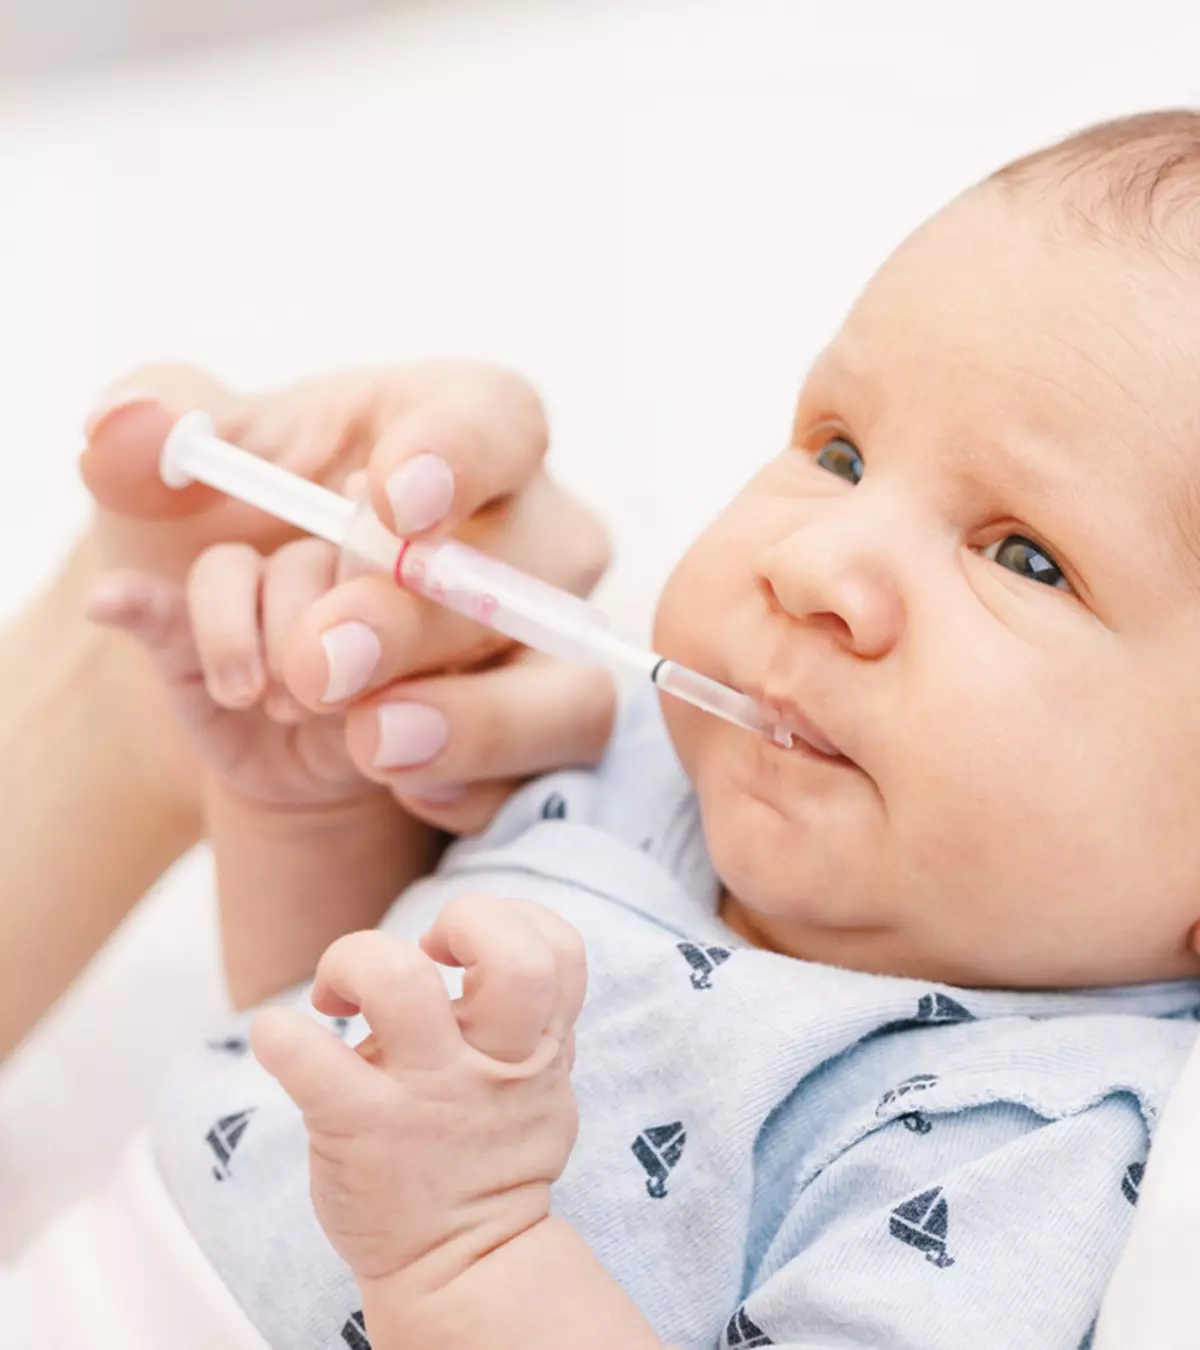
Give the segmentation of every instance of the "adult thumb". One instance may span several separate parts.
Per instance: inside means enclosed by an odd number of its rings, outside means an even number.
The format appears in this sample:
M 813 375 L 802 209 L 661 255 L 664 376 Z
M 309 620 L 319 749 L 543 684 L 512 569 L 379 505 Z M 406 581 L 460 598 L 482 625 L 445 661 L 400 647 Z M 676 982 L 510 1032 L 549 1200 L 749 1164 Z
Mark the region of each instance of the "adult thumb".
M 186 412 L 202 410 L 214 417 L 220 435 L 231 437 L 244 413 L 244 403 L 205 372 L 184 365 L 158 365 L 135 371 L 116 382 L 100 397 L 85 422 L 86 445 L 78 463 L 84 483 L 101 507 L 123 517 L 152 520 L 187 516 L 212 504 L 212 491 L 199 485 L 180 491 L 168 488 L 160 479 L 159 459 L 164 441 L 175 421 Z

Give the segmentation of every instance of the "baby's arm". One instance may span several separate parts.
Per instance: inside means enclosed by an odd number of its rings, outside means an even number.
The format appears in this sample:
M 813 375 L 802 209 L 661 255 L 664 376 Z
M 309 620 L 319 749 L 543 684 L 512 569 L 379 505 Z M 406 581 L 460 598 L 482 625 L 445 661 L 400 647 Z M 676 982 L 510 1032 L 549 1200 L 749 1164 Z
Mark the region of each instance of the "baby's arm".
M 249 1007 L 312 975 L 321 953 L 338 935 L 376 923 L 401 888 L 431 864 L 439 844 L 436 833 L 399 809 L 387 789 L 366 781 L 346 752 L 344 716 L 308 714 L 290 698 L 280 679 L 280 649 L 295 617 L 333 584 L 336 557 L 330 545 L 308 540 L 289 544 L 265 560 L 246 545 L 221 544 L 201 554 L 185 586 L 149 573 L 122 573 L 107 577 L 91 595 L 91 617 L 139 638 L 154 659 L 176 717 L 195 749 L 205 778 L 202 794 L 218 879 L 223 952 L 229 991 L 237 1007 Z
M 574 1032 L 586 981 L 583 947 L 573 928 L 542 906 L 475 895 L 452 902 L 417 948 L 381 932 L 345 936 L 322 959 L 311 999 L 328 1016 L 364 1014 L 372 1034 L 355 1049 L 295 1010 L 276 1008 L 260 1013 L 251 1033 L 255 1054 L 301 1108 L 309 1134 L 314 1206 L 326 1234 L 356 1275 L 372 1350 L 428 1346 L 432 1350 L 589 1349 L 660 1350 L 660 1340 L 575 1231 L 550 1212 L 550 1187 L 568 1160 L 578 1123 L 569 1077 L 574 1055 Z M 434 962 L 465 968 L 463 998 L 453 1004 Z
M 377 924 L 400 891 L 433 868 L 441 844 L 429 828 L 399 808 L 387 793 L 339 804 L 281 809 L 241 798 L 218 782 L 209 782 L 205 791 L 206 817 L 217 880 L 224 969 L 232 1001 L 238 1009 L 254 1006 L 312 975 L 321 952 L 341 934 Z
M 549 1350 L 663 1350 L 662 1342 L 575 1230 L 563 1220 L 550 1216 L 533 1228 L 493 1250 L 436 1292 L 414 1291 L 402 1283 L 361 1284 L 364 1316 L 373 1350 L 406 1350 L 415 1344 L 437 1350 Z

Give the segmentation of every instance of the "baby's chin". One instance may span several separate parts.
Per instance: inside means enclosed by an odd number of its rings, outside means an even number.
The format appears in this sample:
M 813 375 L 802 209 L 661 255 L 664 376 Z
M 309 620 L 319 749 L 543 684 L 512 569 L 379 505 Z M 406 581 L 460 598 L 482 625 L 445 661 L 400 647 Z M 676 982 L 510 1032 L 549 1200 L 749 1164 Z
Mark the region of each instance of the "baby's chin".
M 887 918 L 879 912 L 880 897 L 862 874 L 863 860 L 871 856 L 865 841 L 859 848 L 846 849 L 842 830 L 821 830 L 818 819 L 796 819 L 777 804 L 731 786 L 727 779 L 714 794 L 698 788 L 709 856 L 726 891 L 750 918 L 829 929 L 878 925 Z

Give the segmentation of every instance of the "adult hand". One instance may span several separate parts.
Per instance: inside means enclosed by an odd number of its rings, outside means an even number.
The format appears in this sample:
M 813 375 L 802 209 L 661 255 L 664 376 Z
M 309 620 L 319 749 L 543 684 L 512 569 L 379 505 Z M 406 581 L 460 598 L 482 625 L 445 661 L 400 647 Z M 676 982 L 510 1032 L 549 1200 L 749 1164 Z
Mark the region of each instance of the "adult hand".
M 581 595 L 591 590 L 608 560 L 604 533 L 590 513 L 553 484 L 542 467 L 548 439 L 541 403 L 526 383 L 503 371 L 471 363 L 439 362 L 322 378 L 264 397 L 240 397 L 186 366 L 149 367 L 122 380 L 92 413 L 80 471 L 99 505 L 94 535 L 98 570 L 139 568 L 182 579 L 199 553 L 219 541 L 238 541 L 265 555 L 296 535 L 290 527 L 199 485 L 175 492 L 160 483 L 157 463 L 163 440 L 177 416 L 198 408 L 210 413 L 221 436 L 337 491 L 351 474 L 366 468 L 375 509 L 385 524 L 412 538 L 456 534 L 476 547 Z M 508 640 L 395 588 L 389 578 L 362 574 L 336 587 L 306 612 L 270 677 L 289 686 L 312 710 L 349 711 L 348 738 L 356 763 L 417 817 L 448 830 L 474 830 L 485 824 L 521 778 L 545 769 L 591 762 L 601 754 L 611 728 L 614 694 L 608 674 L 550 662 L 516 648 Z M 171 748 L 173 773 L 188 773 L 179 744 Z

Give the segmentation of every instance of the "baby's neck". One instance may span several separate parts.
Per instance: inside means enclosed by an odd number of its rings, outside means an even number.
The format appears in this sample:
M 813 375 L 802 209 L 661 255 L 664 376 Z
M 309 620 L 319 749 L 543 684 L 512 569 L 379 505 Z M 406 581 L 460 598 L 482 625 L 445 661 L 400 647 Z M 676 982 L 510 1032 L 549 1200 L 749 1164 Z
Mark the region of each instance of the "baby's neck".
M 868 973 L 926 981 L 962 988 L 1046 989 L 1110 987 L 1123 984 L 1200 979 L 1200 923 L 1186 937 L 1174 962 L 1135 976 L 1094 969 L 1091 977 L 1050 980 L 1034 980 L 977 959 L 990 951 L 982 939 L 977 943 L 962 942 L 960 952 L 948 945 L 940 951 L 922 934 L 897 926 L 858 927 L 810 924 L 790 917 L 770 914 L 744 903 L 723 888 L 717 913 L 726 927 L 755 947 L 812 963 Z
M 904 935 L 895 929 L 880 927 L 817 927 L 763 914 L 746 906 L 727 890 L 722 889 L 718 915 L 727 927 L 755 947 L 815 963 L 876 974 L 927 980 L 962 987 L 973 987 L 981 983 L 977 975 L 965 967 L 952 968 L 924 954 L 907 949 Z

